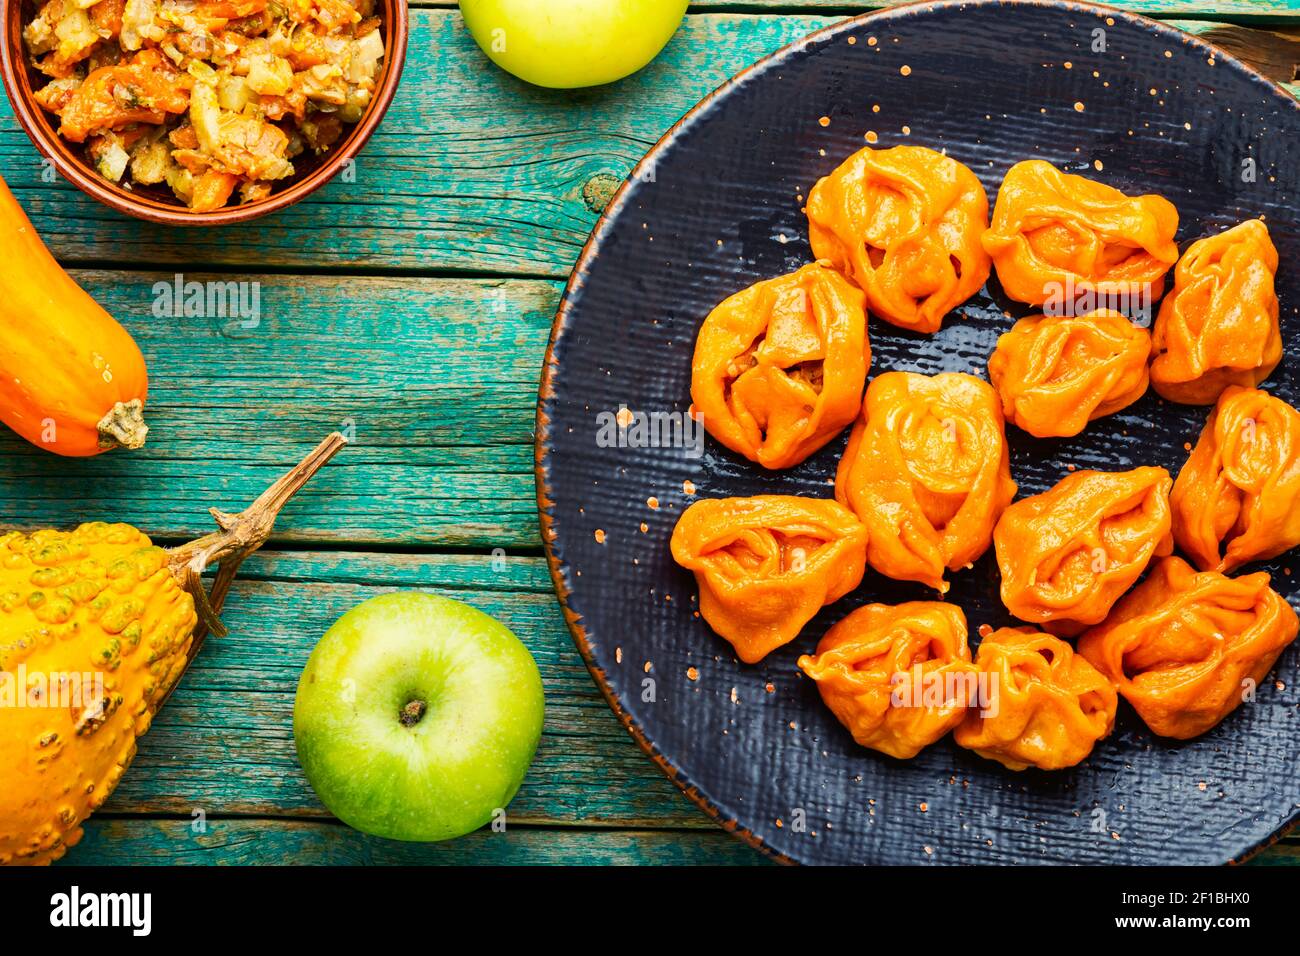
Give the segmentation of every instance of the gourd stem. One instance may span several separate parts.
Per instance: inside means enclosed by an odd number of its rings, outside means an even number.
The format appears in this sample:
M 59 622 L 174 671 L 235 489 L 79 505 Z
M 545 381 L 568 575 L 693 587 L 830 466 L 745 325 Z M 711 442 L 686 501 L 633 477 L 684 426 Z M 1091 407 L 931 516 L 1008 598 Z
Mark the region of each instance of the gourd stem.
M 208 631 L 224 637 L 226 631 L 218 616 L 235 574 L 243 560 L 262 546 L 268 539 L 279 511 L 298 490 L 348 442 L 342 435 L 335 431 L 323 441 L 296 466 L 271 485 L 245 510 L 237 514 L 230 514 L 214 508 L 209 510 L 221 529 L 168 551 L 169 566 L 173 574 L 193 597 L 200 620 L 195 629 L 189 656 L 192 660 Z M 209 566 L 220 563 L 210 596 L 202 586 L 201 576 Z
M 137 449 L 144 445 L 149 430 L 143 419 L 143 402 L 139 399 L 133 399 L 128 402 L 117 402 L 98 424 L 99 446 L 103 451 L 118 447 Z

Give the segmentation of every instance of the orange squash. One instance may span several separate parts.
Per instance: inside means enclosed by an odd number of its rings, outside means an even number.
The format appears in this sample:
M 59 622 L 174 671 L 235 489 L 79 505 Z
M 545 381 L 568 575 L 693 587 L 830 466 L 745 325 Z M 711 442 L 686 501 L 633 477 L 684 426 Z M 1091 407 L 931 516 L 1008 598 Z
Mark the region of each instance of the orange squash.
M 909 759 L 953 729 L 964 717 L 977 687 L 967 639 L 967 621 L 960 607 L 940 602 L 910 602 L 895 606 L 872 604 L 857 609 L 834 625 L 818 644 L 816 656 L 803 655 L 797 664 L 815 682 L 826 705 L 860 745 L 900 759 Z
M 1177 209 L 1157 194 L 1129 197 L 1113 187 L 1075 175 L 1065 174 L 1044 160 L 1027 160 L 1014 165 L 1005 176 L 995 202 L 991 225 L 981 242 L 992 259 L 1001 285 L 1009 297 L 1035 306 L 1057 301 L 1062 306 L 1073 305 L 1073 294 L 1155 299 L 1163 292 L 1164 275 L 1179 258 L 1174 238 L 1178 224 Z
M 1153 558 L 1168 555 L 1173 548 L 1169 494 L 1172 479 L 1162 467 L 1142 467 L 1124 472 L 1079 471 L 1068 476 L 1047 491 L 1018 501 L 1005 510 L 994 532 L 994 544 L 1001 575 L 1001 597 L 1008 610 L 1019 619 L 1044 626 L 1057 633 L 1072 634 L 1104 620 L 1113 605 L 1143 573 Z
M 1300 633 L 1300 620 L 1285 599 L 1270 587 L 1270 575 L 1261 572 L 1232 579 L 1214 571 L 1197 572 L 1179 557 L 1168 557 L 1139 585 L 1118 603 L 1104 624 L 1083 634 L 1077 650 L 1113 682 L 1118 690 L 1155 734 L 1180 739 L 1193 738 L 1213 728 L 1242 703 L 1245 691 L 1262 683 L 1280 654 Z
M 850 508 L 869 530 L 868 561 L 875 570 L 894 579 L 919 581 L 945 594 L 949 587 L 943 573 L 968 566 L 988 549 L 995 524 L 1017 490 L 1010 474 L 1009 453 L 997 394 L 985 381 L 961 372 L 932 375 L 890 371 L 876 377 L 868 388 L 859 421 L 853 429 L 835 477 L 835 498 Z
M 706 318 L 697 337 L 692 366 L 691 398 L 709 433 L 729 448 L 772 470 L 794 466 L 827 443 L 857 416 L 870 361 L 863 293 L 831 268 L 813 262 L 790 274 L 758 283 L 724 300 Z
M 987 688 L 988 707 L 970 710 L 954 734 L 955 743 L 1017 771 L 1033 766 L 1047 771 L 1075 766 L 1091 753 L 1096 743 L 1112 732 L 1119 698 L 1108 680 L 1064 641 L 1030 628 L 1002 628 L 987 634 L 978 647 L 975 663 Z
M 1151 337 L 1148 331 L 1133 324 L 1123 314 L 1106 308 L 1078 316 L 1031 316 L 1020 320 L 1000 338 L 988 364 L 990 380 L 1001 397 L 1005 419 L 1037 437 L 1066 437 L 1079 434 L 1091 420 L 1119 411 L 1138 400 L 1147 389 Z
M 1229 572 L 1250 561 L 1271 558 L 1300 544 L 1300 412 L 1280 399 L 1259 389 L 1230 386 L 1224 391 L 1175 482 L 1171 496 L 1174 537 L 1180 548 L 1203 570 Z
M 700 589 L 700 613 L 717 634 L 732 643 L 741 662 L 754 663 L 795 638 L 806 623 L 824 606 L 848 593 L 859 584 L 864 574 L 867 531 L 846 508 L 831 500 L 783 496 L 758 496 L 750 498 L 706 499 L 692 504 L 681 516 L 670 540 L 674 561 L 694 573 Z
M 1263 221 L 1250 219 L 1230 229 L 1194 242 L 1176 265 L 1173 291 L 1162 303 L 1153 331 L 1156 356 L 1151 367 L 1151 381 L 1157 392 L 1168 400 L 1188 404 L 1212 404 L 1228 385 L 1252 387 L 1264 380 L 1282 360 L 1283 346 L 1279 324 L 1279 305 L 1274 280 L 1280 258 Z
M 4 249 L 5 262 L 0 272 L 0 420 L 34 445 L 65 456 L 85 457 L 119 446 L 139 448 L 148 433 L 142 415 L 148 387 L 146 364 L 132 337 L 61 268 L 40 239 L 8 187 L 0 179 L 0 248 Z
M 990 261 L 979 241 L 988 224 L 988 200 L 980 181 L 968 167 L 941 153 L 923 147 L 901 146 L 883 150 L 861 149 L 813 187 L 808 198 L 809 240 L 816 258 L 829 260 L 863 289 L 872 312 L 889 323 L 919 332 L 937 332 L 948 312 L 978 292 L 990 274 Z

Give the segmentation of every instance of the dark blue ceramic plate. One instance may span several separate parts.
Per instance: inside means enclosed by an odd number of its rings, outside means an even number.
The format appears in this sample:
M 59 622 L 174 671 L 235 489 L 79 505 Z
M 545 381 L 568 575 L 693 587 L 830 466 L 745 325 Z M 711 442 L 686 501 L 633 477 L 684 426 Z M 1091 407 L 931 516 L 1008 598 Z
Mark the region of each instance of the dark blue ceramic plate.
M 908 142 L 945 150 L 980 175 L 991 201 L 1008 166 L 1035 156 L 1133 192 L 1159 192 L 1178 206 L 1182 244 L 1249 217 L 1266 216 L 1283 263 L 1278 285 L 1288 356 L 1266 387 L 1296 404 L 1295 350 L 1300 339 L 1300 105 L 1244 65 L 1173 28 L 1113 10 L 1065 2 L 934 2 L 898 8 L 839 24 L 773 55 L 711 95 L 652 150 L 602 218 L 574 273 L 556 322 L 541 389 L 537 435 L 540 514 L 557 590 L 591 671 L 628 729 L 684 790 L 724 826 L 781 859 L 827 863 L 1219 863 L 1240 859 L 1274 839 L 1300 817 L 1300 654 L 1292 646 L 1258 696 L 1201 739 L 1179 745 L 1153 737 L 1123 702 L 1116 730 L 1084 764 L 1067 771 L 1013 773 L 944 741 L 905 763 L 856 747 L 794 665 L 830 625 L 858 604 L 933 598 L 932 592 L 869 573 L 859 590 L 819 615 L 799 639 L 755 666 L 744 666 L 693 612 L 698 589 L 670 557 L 668 543 L 692 482 L 699 497 L 782 493 L 826 497 L 845 436 L 793 470 L 770 475 L 709 439 L 700 458 L 683 448 L 609 448 L 607 422 L 619 410 L 683 413 L 689 406 L 690 358 L 698 326 L 716 302 L 756 281 L 791 270 L 810 259 L 801 196 L 875 131 L 881 148 Z M 1115 470 L 1156 463 L 1177 473 L 1206 411 L 1163 402 L 1151 391 L 1142 401 L 1067 440 L 1037 440 L 1009 427 L 1013 472 L 1023 495 L 1043 491 L 1074 466 Z M 934 337 L 913 336 L 872 319 L 873 369 L 984 371 L 998 334 L 1028 310 L 1003 301 L 994 280 Z M 1014 624 L 1001 605 L 990 555 L 955 578 L 950 596 L 977 626 Z M 1300 583 L 1290 555 L 1265 567 L 1295 604 Z

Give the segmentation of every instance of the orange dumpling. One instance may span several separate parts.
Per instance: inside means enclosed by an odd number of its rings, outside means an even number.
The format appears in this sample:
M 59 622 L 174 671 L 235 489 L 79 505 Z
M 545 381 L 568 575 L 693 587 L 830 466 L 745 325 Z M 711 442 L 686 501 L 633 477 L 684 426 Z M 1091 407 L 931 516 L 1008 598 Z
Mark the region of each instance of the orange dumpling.
M 794 466 L 824 445 L 857 416 L 870 361 L 863 293 L 832 269 L 816 262 L 779 278 L 763 281 L 723 301 L 706 317 L 697 338 L 692 367 L 691 398 L 709 433 L 726 446 L 771 470 Z
M 980 182 L 968 167 L 934 150 L 915 146 L 900 146 L 885 150 L 862 148 L 812 188 L 806 206 L 813 254 L 830 261 L 865 290 L 871 312 L 894 325 L 920 332 L 937 332 L 946 314 L 980 290 L 990 274 L 990 262 L 979 241 L 988 224 L 988 199 Z
M 907 760 L 954 728 L 961 721 L 976 692 L 975 670 L 967 643 L 967 622 L 960 607 L 942 602 L 910 602 L 895 606 L 873 604 L 861 607 L 834 625 L 819 642 L 816 655 L 799 657 L 798 666 L 816 682 L 823 701 L 861 746 Z
M 1001 336 L 988 364 L 991 382 L 1000 395 L 1005 419 L 1037 437 L 1064 437 L 1079 434 L 1089 421 L 1118 411 L 1138 400 L 1147 390 L 1151 335 L 1114 310 L 1102 309 L 1079 316 L 1033 316 L 1022 319 Z
M 990 229 L 983 235 L 983 247 L 992 258 L 1003 290 L 1013 299 L 1035 305 L 1072 302 L 1074 294 L 1087 293 L 1102 297 L 1158 297 L 1163 290 L 1164 275 L 1179 257 L 1175 238 L 1179 213 L 1171 203 L 1157 195 L 1129 197 L 1113 187 L 1075 175 L 1065 174 L 1044 160 L 1028 160 L 1016 164 L 1006 173 L 996 200 Z
M 1074 766 L 1091 754 L 1096 742 L 1108 736 L 1113 728 L 1119 698 L 1108 680 L 1064 641 L 1031 628 L 1002 628 L 983 636 L 974 661 L 987 688 L 987 707 L 969 710 L 954 735 L 955 743 L 1018 772 L 1031 766 L 1048 771 Z
M 783 496 L 756 497 L 700 500 L 685 510 L 674 529 L 670 545 L 675 562 L 694 573 L 700 590 L 700 612 L 713 630 L 733 645 L 740 660 L 752 664 L 793 639 L 821 607 L 840 598 L 858 585 L 864 574 L 867 531 L 846 508 L 831 500 Z
M 835 479 L 835 498 L 852 509 L 869 530 L 868 560 L 873 568 L 891 578 L 918 581 L 946 593 L 945 571 L 968 566 L 988 549 L 994 525 L 1017 490 L 1010 476 L 1009 455 L 998 397 L 985 381 L 963 373 L 944 373 L 932 376 L 905 372 L 887 372 L 876 377 L 868 388 L 861 415 L 850 436 Z
M 1080 637 L 1077 650 L 1111 680 L 1155 734 L 1181 739 L 1196 737 L 1217 725 L 1243 701 L 1243 696 L 1262 682 L 1285 647 L 1293 641 L 1300 630 L 1300 620 L 1285 599 L 1269 587 L 1270 575 L 1262 572 L 1232 579 L 1214 571 L 1198 572 L 1178 557 L 1168 557 L 1159 563 L 1151 575 L 1118 603 L 1105 622 Z
M 1082 627 L 1102 622 L 1114 604 L 1141 575 L 1153 558 L 1171 553 L 1170 475 L 1161 467 L 1142 467 L 1124 472 L 1081 471 L 1069 475 L 1046 492 L 1018 501 L 1005 510 L 994 532 L 994 544 L 1002 577 L 1001 598 L 1010 612 L 1021 620 L 1047 625 L 1057 633 L 1077 633 Z
M 1151 380 L 1158 394 L 1172 401 L 1188 404 L 1212 404 L 1228 385 L 1252 387 L 1265 379 L 1279 363 L 1284 352 L 1279 325 L 1279 304 L 1273 283 L 1280 259 L 1263 221 L 1251 220 L 1192 244 L 1176 266 L 1173 291 L 1162 303 L 1153 331 L 1156 356 L 1151 368 Z
M 1200 569 L 1227 572 L 1253 560 L 1271 558 L 1300 544 L 1300 413 L 1285 402 L 1259 389 L 1230 386 L 1223 392 L 1172 488 L 1173 531 L 1178 545 Z

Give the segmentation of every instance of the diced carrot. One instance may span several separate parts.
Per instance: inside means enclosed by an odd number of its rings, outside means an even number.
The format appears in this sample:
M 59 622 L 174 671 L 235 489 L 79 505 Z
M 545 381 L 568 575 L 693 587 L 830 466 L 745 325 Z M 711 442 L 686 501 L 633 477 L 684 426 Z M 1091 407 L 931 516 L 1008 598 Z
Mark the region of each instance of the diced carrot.
M 346 0 L 311 0 L 316 7 L 313 17 L 320 23 L 331 30 L 344 26 L 358 23 L 361 17 L 354 6 Z
M 35 61 L 35 65 L 40 72 L 54 79 L 63 79 L 74 75 L 76 71 L 76 63 L 66 61 L 60 58 L 57 52 L 52 52 Z
M 99 0 L 89 11 L 89 17 L 92 24 L 101 34 L 106 30 L 110 38 L 116 38 L 121 33 L 126 0 Z
M 188 15 L 193 17 L 209 34 L 214 34 L 227 26 L 231 22 L 263 13 L 268 5 L 268 0 L 202 0 Z
M 299 23 L 305 23 L 312 19 L 314 8 L 313 0 L 287 0 L 286 7 L 290 18 Z
M 229 20 L 238 19 L 260 13 L 268 7 L 268 0 L 204 0 L 196 5 L 193 12 L 197 16 L 204 19 L 211 18 L 219 18 Z
M 129 63 L 103 67 L 92 72 L 69 99 L 61 115 L 60 133 L 71 142 L 83 142 L 89 134 L 138 122 L 160 124 L 169 113 L 180 114 L 188 108 L 190 79 L 187 75 L 166 69 L 157 50 L 143 50 Z
M 241 203 L 247 204 L 267 198 L 272 193 L 272 183 L 263 181 L 244 182 L 240 189 Z
M 244 117 L 240 117 L 228 127 L 229 134 L 213 152 L 216 162 L 227 170 L 255 179 L 276 178 L 283 174 L 288 143 L 288 136 L 283 130 L 271 124 Z
M 331 59 L 322 37 L 305 28 L 294 32 L 287 58 L 296 73 L 327 62 Z
M 197 135 L 192 125 L 187 124 L 178 127 L 169 133 L 168 137 L 173 146 L 179 149 L 197 150 L 199 145 Z
M 284 96 L 260 96 L 258 106 L 266 118 L 274 121 L 278 121 L 291 114 L 301 123 L 305 118 L 307 100 L 301 90 L 291 90 Z
M 117 133 L 119 141 L 123 147 L 129 150 L 132 147 L 149 131 L 149 127 L 138 125 L 133 125 L 120 130 Z
M 200 212 L 212 211 L 224 207 L 238 182 L 238 177 L 228 173 L 209 170 L 195 178 L 190 206 L 193 211 Z
M 60 114 L 66 106 L 75 91 L 75 87 L 70 86 L 65 83 L 52 82 L 34 93 L 33 97 L 42 108 L 51 113 Z
M 171 154 L 172 160 L 178 165 L 196 175 L 203 173 L 213 168 L 213 161 L 211 157 L 197 150 L 191 149 L 174 149 Z

